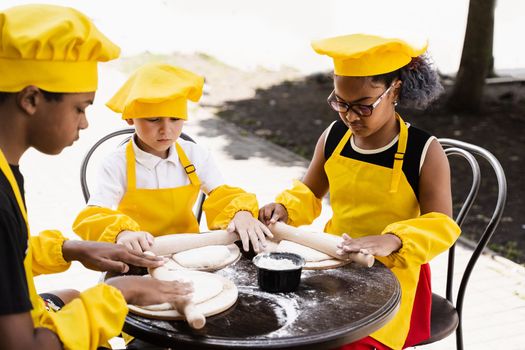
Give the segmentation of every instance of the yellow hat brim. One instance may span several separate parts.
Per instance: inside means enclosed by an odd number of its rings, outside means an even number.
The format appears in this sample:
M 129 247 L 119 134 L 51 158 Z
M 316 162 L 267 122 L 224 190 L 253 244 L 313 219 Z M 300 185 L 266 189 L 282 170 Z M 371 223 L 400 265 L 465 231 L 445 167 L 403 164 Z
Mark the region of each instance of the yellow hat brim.
M 18 92 L 30 85 L 34 85 L 42 89 L 50 92 L 71 93 L 91 92 L 97 90 L 98 81 L 97 62 L 92 61 L 78 62 L 54 61 L 20 60 L 16 60 L 0 58 L 0 91 L 9 92 Z
M 134 101 L 127 106 L 125 108 L 122 112 L 122 119 L 148 118 L 157 117 L 169 117 L 187 120 L 188 119 L 187 106 L 187 100 L 184 98 L 179 98 L 177 99 L 169 99 L 164 101 L 154 102 L 150 100 L 146 101 L 142 101 L 138 100 Z M 109 101 L 106 105 L 111 108 Z

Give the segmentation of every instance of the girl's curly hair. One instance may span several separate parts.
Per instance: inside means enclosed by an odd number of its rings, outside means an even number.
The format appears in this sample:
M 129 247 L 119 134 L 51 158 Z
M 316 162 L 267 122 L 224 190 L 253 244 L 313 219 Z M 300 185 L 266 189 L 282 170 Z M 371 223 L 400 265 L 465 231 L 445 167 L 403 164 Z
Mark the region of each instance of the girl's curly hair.
M 439 76 L 428 55 L 422 55 L 411 59 L 413 60 L 410 63 L 395 71 L 379 75 L 371 76 L 373 82 L 381 82 L 388 86 L 396 79 L 402 80 L 402 83 L 399 94 L 398 101 L 402 106 L 419 109 L 425 109 L 432 102 L 437 99 L 444 90 L 439 79 Z

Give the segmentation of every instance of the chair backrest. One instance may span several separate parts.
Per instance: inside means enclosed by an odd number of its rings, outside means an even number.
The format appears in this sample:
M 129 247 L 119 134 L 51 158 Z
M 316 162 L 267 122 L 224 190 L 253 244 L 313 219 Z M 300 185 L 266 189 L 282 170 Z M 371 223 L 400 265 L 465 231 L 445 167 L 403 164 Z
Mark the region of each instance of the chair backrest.
M 462 331 L 461 327 L 463 302 L 467 285 L 473 269 L 479 257 L 494 233 L 502 216 L 507 194 L 507 187 L 506 178 L 503 169 L 495 156 L 485 149 L 481 147 L 468 143 L 452 139 L 444 138 L 438 139 L 444 149 L 447 157 L 459 156 L 465 159 L 468 163 L 472 171 L 472 183 L 469 191 L 461 206 L 461 208 L 454 219 L 461 228 L 477 196 L 481 182 L 481 174 L 479 165 L 476 157 L 485 159 L 494 171 L 497 182 L 497 200 L 490 219 L 486 225 L 481 236 L 475 245 L 473 253 L 468 261 L 464 272 L 461 279 L 455 303 L 453 299 L 453 278 L 455 254 L 455 244 L 449 249 L 446 288 L 446 299 L 454 305 L 458 313 L 459 319 L 459 324 L 456 332 L 458 344 L 460 341 L 462 349 Z M 465 241 L 461 236 L 459 241 Z
M 90 160 L 97 149 L 103 144 L 110 140 L 123 135 L 131 135 L 125 138 L 120 142 L 120 146 L 121 145 L 127 142 L 135 131 L 135 128 L 125 128 L 110 133 L 106 135 L 96 142 L 88 151 L 84 157 L 81 163 L 80 174 L 80 178 L 81 186 L 85 202 L 87 203 L 90 197 L 90 193 L 88 188 L 87 175 L 88 165 Z M 201 192 L 196 203 L 194 211 L 198 222 L 200 223 L 202 215 L 202 207 L 206 196 L 205 193 Z M 183 132 L 180 136 L 182 139 L 196 143 L 191 137 L 184 133 Z

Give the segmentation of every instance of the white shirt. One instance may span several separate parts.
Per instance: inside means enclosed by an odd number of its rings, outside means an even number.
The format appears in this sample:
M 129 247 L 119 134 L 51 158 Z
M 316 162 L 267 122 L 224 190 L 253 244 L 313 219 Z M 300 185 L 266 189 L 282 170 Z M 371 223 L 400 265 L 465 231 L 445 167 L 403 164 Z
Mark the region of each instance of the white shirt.
M 191 183 L 180 161 L 174 145 L 170 146 L 168 157 L 163 159 L 140 149 L 132 137 L 136 163 L 136 188 L 141 189 L 156 189 L 180 187 Z M 126 191 L 127 186 L 126 155 L 127 142 L 107 156 L 103 161 L 97 177 L 98 182 L 95 186 L 88 202 L 89 206 L 98 206 L 116 209 Z M 201 183 L 201 190 L 207 194 L 219 186 L 224 185 L 224 180 L 209 151 L 200 145 L 179 138 L 177 141 L 181 146 L 189 160 L 195 167 L 197 175 Z

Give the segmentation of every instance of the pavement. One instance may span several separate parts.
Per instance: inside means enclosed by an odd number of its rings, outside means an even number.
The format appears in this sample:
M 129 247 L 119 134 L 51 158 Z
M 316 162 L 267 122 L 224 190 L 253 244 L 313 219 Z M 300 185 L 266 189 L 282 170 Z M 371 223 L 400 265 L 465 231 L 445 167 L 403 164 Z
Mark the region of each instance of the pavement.
M 91 128 L 84 132 L 75 146 L 67 149 L 60 156 L 50 157 L 31 151 L 22 159 L 21 168 L 26 177 L 26 196 L 33 235 L 43 229 L 55 228 L 61 230 L 67 237 L 77 238 L 71 231 L 71 225 L 76 215 L 84 206 L 79 179 L 80 162 L 83 155 L 94 142 L 108 132 L 127 126 L 102 105 L 124 78 L 121 73 L 111 68 L 104 68 L 101 72 L 100 88 L 95 104 L 89 112 Z M 184 130 L 198 142 L 210 149 L 228 183 L 245 189 L 256 194 L 261 205 L 272 201 L 276 194 L 291 185 L 292 179 L 302 178 L 309 161 L 289 151 L 250 134 L 214 116 L 212 109 L 193 108 Z M 463 328 L 465 349 L 525 349 L 525 268 L 501 257 L 485 254 L 480 258 L 471 276 L 464 303 Z M 40 292 L 66 288 L 86 289 L 98 282 L 99 274 L 74 263 L 69 271 L 59 274 L 36 277 L 36 288 Z M 446 253 L 431 261 L 433 290 L 438 293 L 445 293 Z M 457 249 L 456 276 L 456 287 L 467 260 L 472 251 L 465 246 L 459 245 Z M 324 200 L 322 215 L 308 228 L 321 230 L 331 214 L 329 204 Z M 421 348 L 430 349 L 455 349 L 455 337 L 451 336 L 444 340 Z M 94 176 L 88 172 L 88 180 Z

